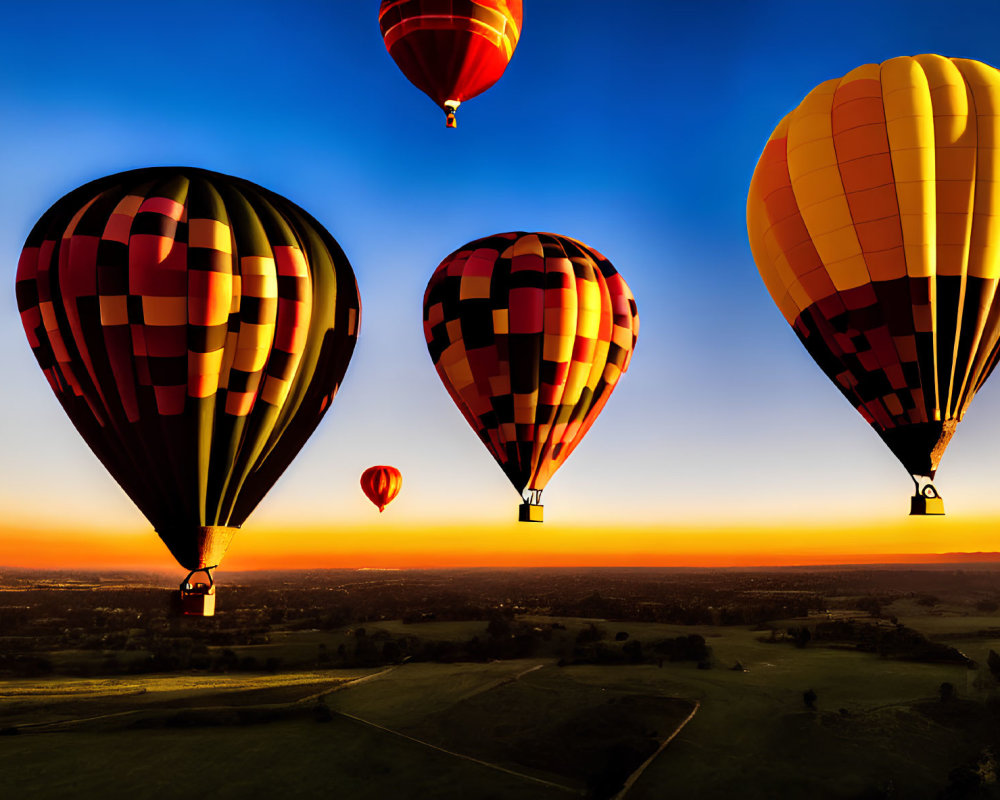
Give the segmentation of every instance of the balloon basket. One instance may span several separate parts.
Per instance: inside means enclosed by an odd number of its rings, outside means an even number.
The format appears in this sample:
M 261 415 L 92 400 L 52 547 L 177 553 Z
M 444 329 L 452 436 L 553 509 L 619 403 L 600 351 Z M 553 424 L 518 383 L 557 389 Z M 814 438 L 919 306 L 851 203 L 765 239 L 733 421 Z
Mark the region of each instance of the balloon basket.
M 535 522 L 539 523 L 543 522 L 543 505 L 537 504 L 533 504 L 525 502 L 519 505 L 519 516 L 518 518 L 520 522 Z
M 911 503 L 910 516 L 937 515 L 945 515 L 943 500 L 940 496 L 931 497 L 920 495 L 911 496 Z
M 183 616 L 196 616 L 205 617 L 214 616 L 215 612 L 216 591 L 214 585 L 203 583 L 194 583 L 173 592 L 174 608 L 177 614 Z

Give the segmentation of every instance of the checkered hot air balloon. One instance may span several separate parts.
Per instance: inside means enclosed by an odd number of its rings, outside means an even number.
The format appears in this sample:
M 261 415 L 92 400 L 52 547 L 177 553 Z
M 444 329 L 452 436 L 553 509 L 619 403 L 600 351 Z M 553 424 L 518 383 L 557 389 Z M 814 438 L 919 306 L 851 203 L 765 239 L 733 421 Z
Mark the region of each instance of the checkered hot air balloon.
M 459 104 L 489 89 L 504 73 L 519 39 L 523 17 L 522 0 L 382 0 L 379 11 L 379 23 L 387 50 L 405 76 L 446 112 L 447 127 L 456 127 L 455 112 Z
M 377 506 L 380 513 L 399 493 L 402 481 L 400 471 L 395 467 L 384 465 L 378 465 L 366 469 L 361 475 L 360 484 L 363 491 L 370 501 Z
M 445 258 L 429 280 L 424 299 L 424 331 L 431 358 L 449 394 L 522 497 L 521 521 L 542 521 L 540 495 L 547 482 L 585 436 L 628 366 L 635 346 L 639 325 L 635 300 L 624 280 L 605 257 L 577 240 L 553 234 L 516 232 L 499 234 L 471 242 Z
M 17 302 L 28 340 L 47 380 L 81 436 L 150 522 L 180 564 L 188 570 L 209 572 L 219 564 L 234 534 L 292 460 L 329 407 L 339 387 L 356 342 L 361 304 L 352 267 L 333 237 L 308 214 L 288 200 L 248 181 L 195 168 L 148 168 L 104 177 L 67 194 L 43 215 L 29 235 L 20 258 L 16 281 Z
M 820 367 L 876 431 L 917 484 L 910 513 L 943 513 L 943 503 L 931 482 L 947 445 L 973 398 L 995 366 L 1000 340 L 1000 302 L 996 302 L 1000 267 L 1000 71 L 974 60 L 920 54 L 867 65 L 818 86 L 776 127 L 761 156 L 751 181 L 747 209 L 749 238 L 756 264 L 774 301 Z

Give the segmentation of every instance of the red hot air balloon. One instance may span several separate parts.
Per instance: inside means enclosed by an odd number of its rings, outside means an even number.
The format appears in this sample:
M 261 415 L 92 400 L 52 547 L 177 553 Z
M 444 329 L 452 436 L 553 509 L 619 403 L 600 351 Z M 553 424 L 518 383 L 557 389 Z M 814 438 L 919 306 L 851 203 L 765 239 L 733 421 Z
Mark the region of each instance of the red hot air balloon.
M 354 349 L 360 318 L 360 301 L 351 265 L 333 237 L 297 205 L 248 181 L 195 168 L 148 168 L 104 177 L 67 194 L 45 213 L 28 236 L 17 268 L 17 304 L 31 348 L 60 403 L 88 445 L 149 521 L 179 563 L 191 572 L 181 587 L 185 613 L 211 614 L 215 603 L 210 571 L 218 566 L 235 533 L 295 456 L 331 405 Z M 209 575 L 200 593 L 187 582 L 199 570 Z
M 523 13 L 522 0 L 382 0 L 379 12 L 379 23 L 387 50 L 405 76 L 444 110 L 447 116 L 447 127 L 456 127 L 455 112 L 461 102 L 472 98 L 489 89 L 503 74 L 512 56 L 520 35 Z
M 394 466 L 378 465 L 367 469 L 361 474 L 360 484 L 365 494 L 372 503 L 376 505 L 381 513 L 384 509 L 398 494 L 401 488 L 401 473 Z
M 445 258 L 431 277 L 424 298 L 424 332 L 431 358 L 449 394 L 524 500 L 519 511 L 521 521 L 542 522 L 541 490 L 586 435 L 629 365 L 640 326 L 634 297 L 622 277 L 604 256 L 579 241 L 555 234 L 514 232 L 498 234 L 469 243 Z

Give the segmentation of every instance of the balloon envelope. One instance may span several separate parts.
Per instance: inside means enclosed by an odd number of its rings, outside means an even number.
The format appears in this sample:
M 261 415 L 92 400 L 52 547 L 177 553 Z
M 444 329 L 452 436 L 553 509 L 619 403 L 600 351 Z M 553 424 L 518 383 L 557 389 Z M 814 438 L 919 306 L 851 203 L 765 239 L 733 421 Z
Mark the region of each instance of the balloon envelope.
M 394 466 L 378 465 L 367 469 L 361 474 L 360 484 L 365 494 L 372 503 L 376 505 L 381 513 L 384 509 L 398 494 L 401 488 L 401 473 Z
M 181 565 L 191 570 L 217 566 L 232 536 L 297 453 L 329 407 L 343 377 L 357 337 L 361 306 L 351 265 L 333 237 L 297 205 L 248 181 L 195 168 L 148 168 L 104 177 L 67 194 L 42 216 L 26 240 L 17 271 L 17 300 L 30 345 L 56 396 L 83 438 L 156 530 Z
M 911 475 L 932 478 L 957 424 L 995 364 L 1000 333 L 1000 305 L 996 301 L 1000 239 L 1000 153 L 995 144 L 1000 134 L 1000 72 L 978 61 L 921 54 L 863 66 L 818 86 L 774 129 L 751 181 L 747 211 L 749 237 L 756 264 L 774 301 L 820 367 L 877 432 Z
M 424 332 L 432 360 L 447 391 L 517 490 L 540 492 L 590 428 L 629 365 L 639 328 L 635 299 L 624 280 L 606 258 L 579 241 L 555 234 L 514 232 L 494 235 L 469 243 L 445 258 L 431 277 L 424 297 Z
M 382 0 L 379 11 L 379 23 L 387 50 L 405 76 L 448 114 L 448 127 L 455 127 L 454 111 L 460 103 L 472 98 L 490 88 L 503 74 L 518 42 L 523 18 L 522 0 L 461 0 L 443 3 L 439 0 Z

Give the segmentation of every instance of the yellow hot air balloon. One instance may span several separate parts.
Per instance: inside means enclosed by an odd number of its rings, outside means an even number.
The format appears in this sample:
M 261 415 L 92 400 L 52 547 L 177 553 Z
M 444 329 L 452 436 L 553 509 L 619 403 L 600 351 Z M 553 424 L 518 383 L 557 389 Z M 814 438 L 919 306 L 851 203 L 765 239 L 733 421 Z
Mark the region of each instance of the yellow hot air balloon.
M 994 368 L 1000 336 L 1000 303 L 995 301 L 1000 268 L 1000 71 L 978 61 L 920 54 L 859 67 L 842 78 L 820 83 L 774 130 L 760 158 L 750 185 L 747 210 L 748 232 L 754 259 L 775 303 L 821 368 L 872 426 L 917 483 L 910 513 L 943 513 L 943 504 L 932 482 L 946 446 L 974 396 Z

